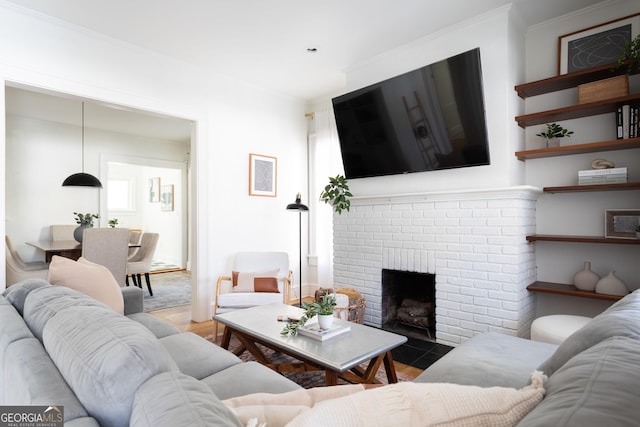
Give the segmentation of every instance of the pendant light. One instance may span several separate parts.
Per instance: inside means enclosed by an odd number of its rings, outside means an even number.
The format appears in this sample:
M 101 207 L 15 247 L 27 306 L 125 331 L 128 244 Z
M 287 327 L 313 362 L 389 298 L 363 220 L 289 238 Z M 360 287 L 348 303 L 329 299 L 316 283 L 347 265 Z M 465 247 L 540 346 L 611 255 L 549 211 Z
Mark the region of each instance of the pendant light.
M 69 176 L 63 181 L 62 186 L 72 186 L 89 187 L 102 188 L 102 185 L 98 178 L 90 174 L 84 172 L 84 102 L 82 102 L 82 172 L 73 174 Z

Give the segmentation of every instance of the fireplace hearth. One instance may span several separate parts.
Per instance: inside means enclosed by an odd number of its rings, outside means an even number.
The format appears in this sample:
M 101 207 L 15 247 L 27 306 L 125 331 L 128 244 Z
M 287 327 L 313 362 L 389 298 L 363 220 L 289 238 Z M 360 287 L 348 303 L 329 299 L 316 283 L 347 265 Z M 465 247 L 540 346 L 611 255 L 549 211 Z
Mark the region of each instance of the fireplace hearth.
M 404 335 L 408 337 L 431 341 L 435 340 L 435 309 L 436 305 L 435 296 L 435 274 L 396 270 L 382 269 L 382 329 Z

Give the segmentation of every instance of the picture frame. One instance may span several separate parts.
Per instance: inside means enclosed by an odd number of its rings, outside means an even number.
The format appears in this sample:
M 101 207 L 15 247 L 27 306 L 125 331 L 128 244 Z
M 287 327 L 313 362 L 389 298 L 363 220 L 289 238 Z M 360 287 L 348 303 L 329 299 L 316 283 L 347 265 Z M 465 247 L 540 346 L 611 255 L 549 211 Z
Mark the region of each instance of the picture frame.
M 640 210 L 626 209 L 621 209 L 619 210 L 605 210 L 605 238 L 623 238 L 636 239 L 635 227 L 640 224 Z
M 626 44 L 640 33 L 640 13 L 639 13 L 570 33 L 559 37 L 558 42 L 558 75 L 584 70 L 597 66 L 616 63 Z
M 174 184 L 170 184 L 161 186 L 161 211 L 174 211 Z
M 249 196 L 255 196 L 276 197 L 277 193 L 277 158 L 272 156 L 249 153 Z
M 148 199 L 150 203 L 160 202 L 160 177 L 156 177 L 154 178 L 150 178 L 149 181 L 149 199 Z

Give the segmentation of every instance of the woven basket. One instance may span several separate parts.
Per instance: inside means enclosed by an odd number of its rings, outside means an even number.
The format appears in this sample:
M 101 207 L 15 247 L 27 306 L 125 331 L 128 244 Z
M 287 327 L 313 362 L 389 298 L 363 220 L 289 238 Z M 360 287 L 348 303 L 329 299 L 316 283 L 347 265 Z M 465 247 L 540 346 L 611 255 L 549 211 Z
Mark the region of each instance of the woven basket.
M 581 104 L 605 100 L 629 95 L 629 84 L 627 75 L 622 75 L 580 85 L 578 85 L 578 102 Z

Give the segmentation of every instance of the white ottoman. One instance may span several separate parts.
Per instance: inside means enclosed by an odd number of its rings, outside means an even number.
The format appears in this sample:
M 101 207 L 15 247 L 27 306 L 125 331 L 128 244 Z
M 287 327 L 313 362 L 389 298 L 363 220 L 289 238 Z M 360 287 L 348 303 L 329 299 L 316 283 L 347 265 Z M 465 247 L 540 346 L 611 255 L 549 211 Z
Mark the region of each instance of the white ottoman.
M 531 329 L 531 340 L 553 344 L 560 344 L 569 336 L 579 329 L 592 319 L 590 317 L 571 315 L 550 315 L 537 318 L 532 322 Z

